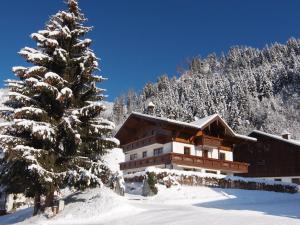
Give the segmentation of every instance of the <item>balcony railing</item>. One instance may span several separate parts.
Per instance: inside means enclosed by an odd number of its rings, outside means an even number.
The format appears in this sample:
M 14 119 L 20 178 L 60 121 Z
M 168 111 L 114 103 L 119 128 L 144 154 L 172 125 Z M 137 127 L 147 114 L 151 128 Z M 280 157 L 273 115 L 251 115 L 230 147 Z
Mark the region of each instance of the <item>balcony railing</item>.
M 135 160 L 122 163 L 120 165 L 121 170 L 131 169 L 135 168 L 152 166 L 157 165 L 171 164 L 175 164 L 183 166 L 198 167 L 217 170 L 228 171 L 236 173 L 247 173 L 249 164 L 245 163 L 222 160 L 210 158 L 206 158 L 197 156 L 187 155 L 175 153 L 168 153 L 158 156 L 145 158 L 143 159 Z
M 137 140 L 138 141 L 131 142 L 127 144 L 121 146 L 121 147 L 123 150 L 125 152 L 139 148 L 153 144 L 164 144 L 172 141 L 172 138 L 168 136 L 160 134 L 156 134 L 158 135 L 154 135 Z

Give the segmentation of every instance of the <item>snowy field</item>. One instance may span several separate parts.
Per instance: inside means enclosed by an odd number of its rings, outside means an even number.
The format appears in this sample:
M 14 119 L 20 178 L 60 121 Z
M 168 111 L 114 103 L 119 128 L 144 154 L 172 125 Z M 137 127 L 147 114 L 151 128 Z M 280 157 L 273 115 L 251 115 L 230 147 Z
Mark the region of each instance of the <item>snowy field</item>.
M 47 219 L 42 216 L 30 217 L 32 209 L 25 209 L 11 215 L 0 217 L 0 224 L 31 224 L 38 225 L 42 224 L 49 225 L 59 224 L 64 225 L 88 224 L 115 225 L 190 225 L 198 224 L 205 225 L 300 225 L 300 194 L 292 194 L 258 191 L 254 191 L 231 189 L 215 189 L 204 187 L 197 187 L 177 186 L 170 189 L 161 186 L 158 196 L 152 197 L 143 197 L 139 195 L 128 194 L 124 197 L 118 196 L 108 189 L 104 188 L 91 190 L 84 193 L 77 193 L 69 196 L 66 200 L 66 207 L 64 211 L 53 219 Z
M 143 197 L 140 195 L 141 191 L 137 185 L 128 185 L 137 188 L 133 191 L 128 187 L 128 192 L 125 197 L 118 196 L 109 189 L 105 188 L 101 188 L 89 190 L 83 193 L 73 193 L 65 198 L 66 206 L 64 211 L 52 219 L 48 219 L 41 215 L 32 217 L 32 208 L 27 209 L 23 209 L 13 214 L 0 217 L 0 225 L 16 224 L 23 225 L 77 225 L 81 224 L 88 225 L 155 225 L 225 225 L 300 225 L 300 193 L 296 194 L 279 193 L 262 191 L 254 191 L 234 189 L 227 189 L 200 187 L 174 186 L 170 189 L 167 189 L 163 186 L 159 186 L 159 194 L 153 197 Z M 111 153 L 105 156 L 104 160 L 114 173 L 119 171 L 118 163 L 124 160 L 124 155 L 121 149 L 114 149 Z

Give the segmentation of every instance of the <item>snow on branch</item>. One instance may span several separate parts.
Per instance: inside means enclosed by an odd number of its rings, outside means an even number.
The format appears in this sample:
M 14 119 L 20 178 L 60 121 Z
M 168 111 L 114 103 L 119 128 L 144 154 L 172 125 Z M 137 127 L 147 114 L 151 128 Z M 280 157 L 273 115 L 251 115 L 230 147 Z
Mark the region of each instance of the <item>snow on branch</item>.
M 62 91 L 59 92 L 57 97 L 56 98 L 58 101 L 63 102 L 67 100 L 69 100 L 73 97 L 73 93 L 71 89 L 67 87 L 64 88 L 60 90 Z
M 71 31 L 71 34 L 75 36 L 82 36 L 93 29 L 93 27 L 86 27 L 82 26 L 78 28 Z
M 20 77 L 22 77 L 25 73 L 27 69 L 27 67 L 20 66 L 16 66 L 12 68 L 13 73 Z
M 31 102 L 35 102 L 35 100 L 27 96 L 20 93 L 14 92 L 9 92 L 8 94 L 10 98 L 17 100 Z
M 55 85 L 60 84 L 60 85 L 67 84 L 68 82 L 62 78 L 62 77 L 57 74 L 52 72 L 49 72 L 45 74 L 44 79 L 45 82 L 51 85 Z
M 92 79 L 96 82 L 101 82 L 107 80 L 107 78 L 105 78 L 102 76 L 92 75 Z M 105 91 L 107 90 L 103 89 L 101 89 Z
M 38 82 L 34 84 L 33 87 L 40 92 L 45 92 L 49 93 L 54 97 L 52 98 L 57 98 L 57 97 L 59 94 L 59 92 L 57 88 L 47 83 L 43 82 Z
M 44 140 L 54 141 L 55 139 L 56 133 L 54 129 L 55 128 L 52 128 L 51 124 L 43 122 L 39 122 L 31 120 L 21 119 L 14 119 L 14 124 L 13 126 L 20 132 L 26 131 L 31 133 L 32 137 L 39 139 Z
M 52 59 L 52 58 L 45 54 L 35 49 L 27 47 L 25 47 L 18 53 L 22 56 L 27 60 L 32 63 L 41 64 L 43 64 L 51 61 Z
M 67 51 L 61 48 L 57 48 L 54 52 L 53 55 L 59 59 L 61 61 L 65 63 L 67 62 L 67 57 L 68 59 L 69 55 Z
M 83 117 L 88 117 L 92 118 L 97 116 L 103 111 L 106 109 L 104 105 L 102 103 L 96 102 L 92 102 L 94 103 L 90 103 L 90 105 L 84 107 L 79 110 L 79 114 Z
M 12 149 L 18 154 L 29 164 L 28 167 L 29 170 L 38 174 L 39 174 L 39 178 L 43 180 L 48 183 L 51 183 L 53 178 L 63 177 L 65 176 L 65 172 L 55 173 L 51 171 L 46 170 L 39 162 L 38 159 L 42 154 L 49 154 L 49 151 L 42 149 L 38 149 L 31 147 L 23 145 L 18 145 Z
M 54 48 L 58 46 L 59 44 L 57 40 L 51 38 L 47 38 L 43 35 L 38 33 L 33 33 L 32 35 L 31 33 L 31 38 L 35 40 L 41 44 L 42 44 L 49 47 Z
M 20 144 L 24 142 L 25 141 L 21 141 L 23 140 L 19 138 L 14 136 L 2 134 L 0 136 L 0 146 L 1 146 L 3 151 L 5 152 L 6 150 L 6 145 L 10 145 L 13 144 L 18 143 Z
M 78 42 L 80 43 L 75 44 L 74 47 L 77 48 L 85 48 L 89 46 L 91 46 L 89 45 L 93 42 L 92 41 L 91 39 L 85 39 L 81 41 Z
M 23 108 L 16 109 L 14 112 L 14 118 L 17 119 L 27 119 L 32 117 L 37 118 L 37 117 L 39 118 L 47 115 L 47 112 L 39 108 L 31 107 L 21 107 Z

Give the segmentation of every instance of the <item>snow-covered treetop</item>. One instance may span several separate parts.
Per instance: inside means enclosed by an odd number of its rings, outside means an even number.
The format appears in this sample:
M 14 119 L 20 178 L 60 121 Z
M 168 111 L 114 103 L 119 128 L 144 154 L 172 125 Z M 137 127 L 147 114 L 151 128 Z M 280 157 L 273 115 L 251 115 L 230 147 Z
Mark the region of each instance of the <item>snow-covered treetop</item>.
M 11 68 L 19 80 L 8 80 L 9 94 L 9 100 L 5 102 L 7 109 L 2 111 L 9 121 L 0 128 L 6 132 L 0 137 L 0 144 L 5 150 L 7 162 L 16 160 L 24 162 L 24 171 L 28 172 L 27 177 L 37 178 L 36 187 L 42 192 L 51 189 L 49 185 L 56 185 L 56 187 L 64 185 L 76 186 L 82 188 L 93 185 L 97 185 L 101 183 L 100 175 L 105 171 L 99 162 L 100 156 L 119 143 L 110 137 L 115 124 L 100 117 L 105 108 L 101 102 L 105 96 L 105 89 L 99 88 L 96 84 L 106 79 L 94 73 L 99 71 L 98 59 L 90 47 L 92 40 L 84 36 L 93 28 L 83 25 L 86 20 L 78 5 L 77 0 L 68 0 L 68 10 L 59 12 L 52 16 L 43 29 L 31 34 L 31 38 L 37 43 L 37 47 L 26 47 L 20 50 L 19 54 L 28 62 L 33 65 L 29 67 L 19 66 Z

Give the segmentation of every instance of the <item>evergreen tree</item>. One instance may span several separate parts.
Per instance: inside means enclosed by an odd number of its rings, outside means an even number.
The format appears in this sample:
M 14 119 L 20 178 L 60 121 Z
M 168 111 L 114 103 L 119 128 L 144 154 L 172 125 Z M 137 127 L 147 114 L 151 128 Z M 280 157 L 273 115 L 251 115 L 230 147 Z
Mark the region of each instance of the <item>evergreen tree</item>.
M 46 196 L 45 207 L 53 205 L 54 192 L 65 186 L 81 189 L 98 186 L 109 181 L 110 172 L 101 161 L 101 156 L 117 145 L 117 141 L 110 136 L 115 124 L 100 117 L 105 108 L 102 103 L 104 89 L 98 88 L 96 84 L 106 79 L 94 74 L 98 69 L 98 60 L 95 54 L 89 47 L 92 41 L 84 37 L 92 29 L 83 25 L 86 19 L 79 8 L 77 0 L 68 0 L 68 11 L 60 11 L 51 17 L 45 28 L 30 36 L 38 43 L 36 48 L 25 47 L 18 53 L 34 66 L 28 67 L 14 67 L 13 71 L 20 79 L 15 81 L 7 81 L 10 89 L 9 100 L 4 104 L 11 108 L 2 112 L 8 121 L 2 128 L 4 135 L 0 136 L 1 146 L 4 150 L 4 157 L 0 177 L 3 188 L 9 193 L 23 192 L 28 196 L 35 197 L 36 214 L 39 208 L 40 196 Z

